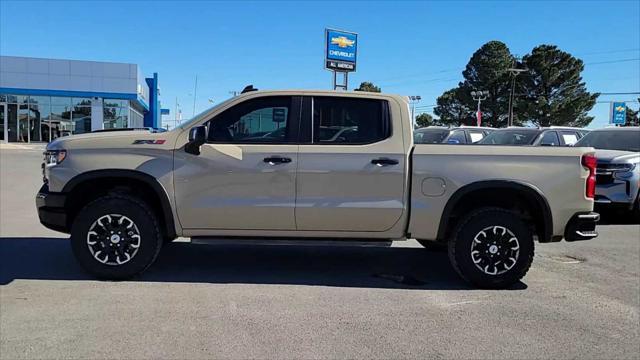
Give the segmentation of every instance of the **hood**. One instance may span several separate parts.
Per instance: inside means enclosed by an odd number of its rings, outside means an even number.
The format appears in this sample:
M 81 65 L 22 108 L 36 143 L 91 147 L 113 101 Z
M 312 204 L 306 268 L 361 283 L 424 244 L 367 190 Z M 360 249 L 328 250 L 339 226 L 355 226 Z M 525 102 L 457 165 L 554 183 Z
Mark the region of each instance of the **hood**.
M 640 153 L 632 152 L 628 151 L 612 150 L 600 150 L 596 149 L 595 153 L 598 163 L 626 162 L 638 162 L 640 159 Z M 636 161 L 630 161 L 634 159 Z
M 156 133 L 146 130 L 133 130 L 130 131 L 96 132 L 66 136 L 58 138 L 47 145 L 47 150 L 72 149 L 90 149 L 113 148 L 125 148 L 143 145 L 168 145 L 175 137 L 178 132 L 172 131 Z

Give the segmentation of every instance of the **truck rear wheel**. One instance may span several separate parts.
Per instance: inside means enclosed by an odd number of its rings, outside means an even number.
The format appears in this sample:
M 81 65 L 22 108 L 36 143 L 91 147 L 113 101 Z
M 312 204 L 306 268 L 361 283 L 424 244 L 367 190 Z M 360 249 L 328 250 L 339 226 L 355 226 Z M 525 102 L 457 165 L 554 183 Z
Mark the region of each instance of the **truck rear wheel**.
M 83 268 L 100 279 L 120 280 L 127 279 L 142 272 L 155 261 L 162 245 L 163 239 L 156 216 L 144 202 L 134 197 L 117 194 L 99 198 L 86 205 L 79 213 L 72 226 L 71 237 L 71 245 L 75 256 Z
M 530 267 L 533 260 L 534 252 L 533 234 L 518 214 L 504 209 L 487 207 L 476 210 L 464 217 L 455 229 L 454 234 L 448 245 L 449 258 L 454 268 L 463 279 L 476 286 L 483 288 L 506 288 L 523 278 Z

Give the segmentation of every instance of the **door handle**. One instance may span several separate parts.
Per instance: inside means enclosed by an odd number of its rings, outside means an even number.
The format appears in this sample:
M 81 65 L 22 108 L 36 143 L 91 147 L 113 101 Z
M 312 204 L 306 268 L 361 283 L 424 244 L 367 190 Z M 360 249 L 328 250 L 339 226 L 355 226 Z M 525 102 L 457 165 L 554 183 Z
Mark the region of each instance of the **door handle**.
M 267 157 L 263 159 L 264 162 L 269 164 L 272 165 L 278 164 L 289 163 L 291 162 L 291 158 L 275 156 L 270 156 L 272 157 Z
M 379 159 L 375 159 L 371 160 L 371 163 L 378 166 L 383 166 L 396 165 L 400 162 L 398 160 L 385 158 L 377 158 Z

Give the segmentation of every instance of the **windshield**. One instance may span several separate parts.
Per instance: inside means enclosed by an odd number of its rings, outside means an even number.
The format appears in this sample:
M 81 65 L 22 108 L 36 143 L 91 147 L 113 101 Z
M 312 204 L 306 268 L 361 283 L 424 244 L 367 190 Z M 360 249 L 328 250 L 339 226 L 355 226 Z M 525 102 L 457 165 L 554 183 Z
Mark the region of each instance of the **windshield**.
M 626 131 L 616 130 L 612 130 L 608 131 L 595 131 L 588 133 L 573 146 L 580 147 L 593 147 L 597 149 L 614 150 L 640 152 L 640 130 L 630 130 Z
M 505 145 L 531 145 L 539 132 L 534 130 L 525 130 L 523 129 L 517 130 L 512 130 L 494 131 L 475 144 Z
M 449 130 L 445 129 L 437 129 L 432 130 L 420 131 L 414 133 L 414 142 L 421 144 L 429 144 L 440 143 L 449 135 Z

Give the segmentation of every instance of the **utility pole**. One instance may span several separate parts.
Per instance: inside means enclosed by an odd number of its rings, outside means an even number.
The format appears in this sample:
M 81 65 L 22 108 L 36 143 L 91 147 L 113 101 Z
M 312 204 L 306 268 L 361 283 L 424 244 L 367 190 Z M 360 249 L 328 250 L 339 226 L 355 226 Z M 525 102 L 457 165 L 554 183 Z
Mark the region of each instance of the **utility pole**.
M 236 97 L 238 95 L 238 91 L 229 91 L 229 95 L 230 94 L 234 97 Z
M 179 105 L 178 103 L 178 99 L 176 96 L 175 103 L 174 122 L 174 126 L 175 128 L 178 124 L 178 109 Z
M 415 104 L 419 102 L 421 100 L 421 96 L 419 95 L 411 95 L 413 96 L 409 96 L 409 98 L 411 102 L 411 119 L 413 128 L 416 128 L 415 115 Z
M 473 100 L 477 101 L 477 111 L 476 115 L 477 121 L 477 126 L 481 126 L 482 117 L 481 108 L 481 102 L 487 98 L 489 94 L 489 91 L 472 91 L 471 93 Z
M 507 126 L 513 126 L 513 109 L 514 101 L 515 83 L 517 75 L 521 73 L 526 71 L 526 69 L 519 69 L 517 68 L 519 57 L 514 57 L 514 63 L 513 67 L 508 69 L 511 75 L 512 79 L 509 102 L 509 107 L 508 122 Z
M 197 94 L 197 82 L 198 78 L 196 73 L 195 79 L 194 92 L 193 109 L 192 113 L 192 117 L 195 117 L 196 98 Z

